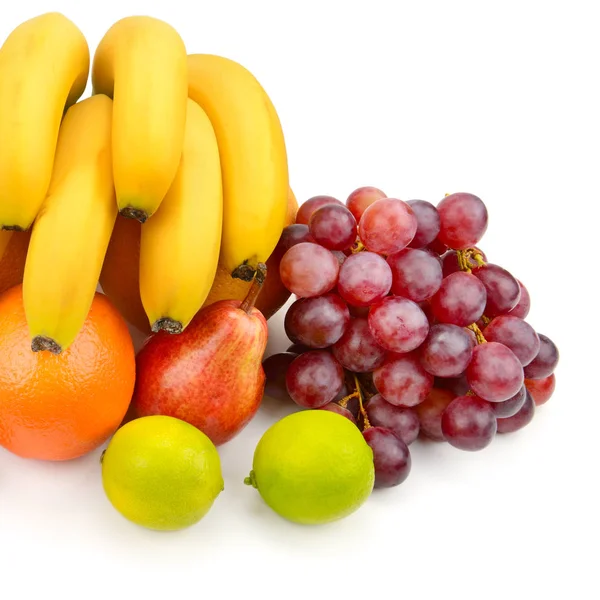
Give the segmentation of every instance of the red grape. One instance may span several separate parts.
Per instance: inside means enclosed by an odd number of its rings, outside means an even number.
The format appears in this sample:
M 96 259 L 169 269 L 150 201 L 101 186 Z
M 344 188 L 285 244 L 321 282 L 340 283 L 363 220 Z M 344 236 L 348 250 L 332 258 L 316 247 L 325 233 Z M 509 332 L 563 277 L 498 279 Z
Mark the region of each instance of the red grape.
M 526 389 L 524 384 L 515 395 L 509 399 L 501 402 L 493 402 L 489 403 L 494 413 L 497 418 L 505 418 L 510 417 L 517 413 L 520 410 L 524 403 L 526 398 Z
M 420 357 L 421 363 L 425 370 L 438 377 L 458 377 L 464 372 L 471 360 L 474 345 L 469 330 L 450 324 L 436 324 L 431 327 L 427 337 L 420 349 Z
M 461 271 L 458 260 L 458 252 L 455 250 L 449 250 L 441 257 L 442 261 L 443 275 L 445 277 L 455 272 Z M 467 261 L 469 268 L 474 269 L 479 265 L 471 256 Z M 485 254 L 477 248 L 473 248 L 481 255 L 482 260 L 487 261 Z
M 523 405 L 517 413 L 510 417 L 497 419 L 497 432 L 502 434 L 505 433 L 511 433 L 523 428 L 531 422 L 535 415 L 535 403 L 529 391 L 526 391 L 525 400 Z
M 361 187 L 353 191 L 348 197 L 345 204 L 354 216 L 357 222 L 359 222 L 366 208 L 378 200 L 388 197 L 383 191 L 375 187 L 369 186 Z
M 325 195 L 318 195 L 320 196 L 315 196 L 309 199 L 300 205 L 296 217 L 296 223 L 308 225 L 309 222 L 312 215 L 315 211 L 323 206 L 330 204 L 344 205 L 341 201 L 331 196 Z
M 441 422 L 441 430 L 446 440 L 453 446 L 462 450 L 475 451 L 483 449 L 491 443 L 496 433 L 497 427 L 496 417 L 489 403 L 475 396 L 458 396 L 447 406 L 442 415 Z
M 359 307 L 355 306 L 349 304 L 348 306 L 350 313 L 351 317 L 367 317 L 369 312 L 370 307 L 368 306 L 363 306 Z
M 391 269 L 392 277 L 392 294 L 405 297 L 418 303 L 431 297 L 438 291 L 443 279 L 442 270 L 439 259 L 426 250 L 408 248 L 387 257 L 387 262 Z
M 389 255 L 404 249 L 413 239 L 417 229 L 417 220 L 411 207 L 405 202 L 399 199 L 387 198 L 374 203 L 365 210 L 359 223 L 359 238 L 367 249 L 378 254 Z
M 436 321 L 430 302 L 428 300 L 418 303 L 419 306 L 426 316 L 430 325 L 434 325 Z
M 297 356 L 297 354 L 289 352 L 274 354 L 265 359 L 262 364 L 265 374 L 265 383 L 264 394 L 277 400 L 286 401 L 292 401 L 286 387 L 286 375 L 288 367 Z
M 361 307 L 366 307 L 384 298 L 389 293 L 392 283 L 392 272 L 387 262 L 380 256 L 371 252 L 363 251 L 352 255 L 346 259 L 340 270 L 337 289 L 339 294 L 351 305 Z
M 335 402 L 330 402 L 319 408 L 319 410 L 327 410 L 331 412 L 334 412 L 341 415 L 345 417 L 353 423 L 356 424 L 356 420 L 353 414 L 348 409 L 341 406 Z
M 333 345 L 332 350 L 334 355 L 339 362 L 349 371 L 362 373 L 370 372 L 381 365 L 384 361 L 386 356 L 386 350 L 380 347 L 377 343 L 371 332 L 366 318 L 356 318 L 351 320 L 343 336 Z
M 451 391 L 437 388 L 433 388 L 427 398 L 415 408 L 420 422 L 420 432 L 430 439 L 437 441 L 446 441 L 441 428 L 441 421 L 443 412 L 456 396 Z
M 430 300 L 434 316 L 441 322 L 457 325 L 464 327 L 476 322 L 483 314 L 486 303 L 486 290 L 482 282 L 473 275 L 466 272 L 457 272 L 448 276 L 443 280 L 439 290 Z
M 520 297 L 520 287 L 516 279 L 506 270 L 495 264 L 488 263 L 484 266 L 475 268 L 471 271 L 485 286 L 487 294 L 487 300 L 485 311 L 486 316 L 490 318 L 507 313 L 517 305 Z
M 296 244 L 304 242 L 313 242 L 315 241 L 310 234 L 308 226 L 303 224 L 292 224 L 283 229 L 278 245 L 278 249 L 281 249 L 284 253 Z
M 448 247 L 439 240 L 439 238 L 436 238 L 430 243 L 425 248 L 440 256 L 444 255 L 448 251 Z
M 502 344 L 495 342 L 490 342 L 474 347 L 472 359 L 466 370 L 467 379 L 471 388 L 480 398 L 492 402 L 499 402 L 507 400 L 516 394 L 524 383 L 524 377 L 523 368 L 519 360 L 511 350 Z
M 477 196 L 467 193 L 455 193 L 446 197 L 438 204 L 437 208 L 440 218 L 440 231 L 438 237 L 448 248 L 459 249 L 465 249 L 475 245 L 483 236 L 488 226 L 488 214 L 485 204 Z
M 542 379 L 525 379 L 525 386 L 530 393 L 537 407 L 546 403 L 552 395 L 555 389 L 555 375 L 552 374 Z
M 369 313 L 368 322 L 370 330 L 378 344 L 387 350 L 398 353 L 407 353 L 419 347 L 427 336 L 429 329 L 429 323 L 425 314 L 417 304 L 408 299 L 400 297 L 388 297 L 378 304 L 372 307 Z
M 285 317 L 284 324 L 286 333 L 292 342 L 313 348 L 325 348 L 335 343 L 343 334 L 350 320 L 350 316 L 347 306 L 339 296 L 330 293 L 321 296 L 296 300 L 290 307 Z
M 506 346 L 513 351 L 523 366 L 527 365 L 535 358 L 539 351 L 540 347 L 540 341 L 538 335 L 532 327 L 528 323 L 517 317 L 506 315 L 501 315 L 493 319 L 485 328 L 485 337 L 488 342 L 498 342 Z
M 466 395 L 470 388 L 469 384 L 464 373 L 457 377 L 443 378 L 434 377 L 434 388 L 444 389 L 450 391 L 456 396 Z
M 530 296 L 528 291 L 521 281 L 517 279 L 520 289 L 520 298 L 517 304 L 508 314 L 524 319 L 526 318 L 529 312 L 530 308 Z
M 440 230 L 440 218 L 436 208 L 433 204 L 423 200 L 411 200 L 407 202 L 412 208 L 417 220 L 417 230 L 409 246 L 413 248 L 423 248 L 435 240 Z
M 531 363 L 525 367 L 525 377 L 529 379 L 542 379 L 547 377 L 553 373 L 559 361 L 559 353 L 555 344 L 546 336 L 542 334 L 538 334 L 540 342 L 540 348 L 538 353 Z
M 336 284 L 340 267 L 337 259 L 330 251 L 314 243 L 304 242 L 291 247 L 284 255 L 280 263 L 280 273 L 281 281 L 288 290 L 299 297 L 311 297 L 321 295 L 333 289 Z
M 357 224 L 353 215 L 345 206 L 336 204 L 329 204 L 321 207 L 314 211 L 310 218 L 309 225 L 309 229 L 310 233 L 316 242 L 328 249 L 341 251 L 349 248 L 355 243 L 357 236 Z
M 373 371 L 373 382 L 378 392 L 390 403 L 397 406 L 413 407 L 425 400 L 433 386 L 434 377 L 423 369 L 416 355 L 411 354 L 392 355 L 387 358 L 383 365 Z
M 286 352 L 291 353 L 298 354 L 302 354 L 311 350 L 311 348 L 304 346 L 300 344 L 291 344 L 286 350 Z
M 419 419 L 416 412 L 410 408 L 396 406 L 385 400 L 381 394 L 377 394 L 370 398 L 366 407 L 366 411 L 371 425 L 389 429 L 409 445 L 417 439 L 419 432 Z
M 334 400 L 344 384 L 344 375 L 342 367 L 328 351 L 320 350 L 315 350 L 303 354 L 295 358 L 288 368 L 286 376 L 286 387 L 291 398 L 300 406 L 307 408 L 319 408 Z
M 411 456 L 407 445 L 396 435 L 388 429 L 381 427 L 369 427 L 363 431 L 363 436 L 373 452 L 375 472 L 375 480 L 374 487 L 379 488 L 397 486 L 407 479 L 411 469 Z

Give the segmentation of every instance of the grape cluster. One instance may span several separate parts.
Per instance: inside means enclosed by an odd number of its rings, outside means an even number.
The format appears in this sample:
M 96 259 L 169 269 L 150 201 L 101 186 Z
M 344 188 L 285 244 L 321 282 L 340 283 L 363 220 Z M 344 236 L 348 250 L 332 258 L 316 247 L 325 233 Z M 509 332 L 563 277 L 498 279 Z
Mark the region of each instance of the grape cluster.
M 525 321 L 531 304 L 527 288 L 507 270 L 491 262 L 477 245 L 488 227 L 488 212 L 480 197 L 467 193 L 448 194 L 436 206 L 424 200 L 405 201 L 389 197 L 377 188 L 365 187 L 355 190 L 344 203 L 330 196 L 315 196 L 300 206 L 296 224 L 286 227 L 279 241 L 281 281 L 297 297 L 285 316 L 285 331 L 292 343 L 287 352 L 274 355 L 264 361 L 268 396 L 290 400 L 306 409 L 326 409 L 342 414 L 360 427 L 374 454 L 376 488 L 401 484 L 411 471 L 410 445 L 420 434 L 467 451 L 481 450 L 490 444 L 497 433 L 513 432 L 526 426 L 533 418 L 535 407 L 547 402 L 555 387 L 554 371 L 560 358 L 555 344 Z

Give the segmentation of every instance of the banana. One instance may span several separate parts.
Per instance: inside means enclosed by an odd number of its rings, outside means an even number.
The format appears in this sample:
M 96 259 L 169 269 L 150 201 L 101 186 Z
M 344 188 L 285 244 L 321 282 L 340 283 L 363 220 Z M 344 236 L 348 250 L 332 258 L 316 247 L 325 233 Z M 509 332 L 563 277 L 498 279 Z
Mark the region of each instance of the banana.
M 114 100 L 112 140 L 113 168 L 118 207 L 122 215 L 144 222 L 156 211 L 172 183 L 178 168 L 183 144 L 187 103 L 187 57 L 184 43 L 178 33 L 167 23 L 151 17 L 135 16 L 118 20 L 104 36 L 95 52 L 92 70 L 93 93 L 106 94 Z
M 91 307 L 105 254 L 117 214 L 111 163 L 112 102 L 106 95 L 96 95 L 72 106 L 67 112 L 60 129 L 53 173 L 48 194 L 33 226 L 25 267 L 23 285 L 24 308 L 34 351 L 48 350 L 57 354 L 69 347 L 81 329 Z
M 205 112 L 193 100 L 188 100 L 187 117 L 183 150 L 181 161 L 175 180 L 154 216 L 142 225 L 140 249 L 140 292 L 143 305 L 153 331 L 165 330 L 170 333 L 181 333 L 203 304 L 210 290 L 217 270 L 221 237 L 223 204 L 221 171 L 217 140 L 211 123 Z
M 76 102 L 86 88 L 90 59 L 88 45 L 81 31 L 69 20 L 60 13 L 53 12 L 38 16 L 22 23 L 9 35 L 0 50 L 0 229 L 29 230 L 46 195 L 51 178 L 59 128 L 65 108 Z
M 250 72 L 234 61 L 214 55 L 196 54 L 188 56 L 189 85 L 188 96 L 200 105 L 211 120 L 218 141 L 222 171 L 224 212 L 221 251 L 221 261 L 234 277 L 247 281 L 253 279 L 258 263 L 265 262 L 275 248 L 284 225 L 287 206 L 288 174 L 286 147 L 279 119 L 273 105 L 262 87 Z

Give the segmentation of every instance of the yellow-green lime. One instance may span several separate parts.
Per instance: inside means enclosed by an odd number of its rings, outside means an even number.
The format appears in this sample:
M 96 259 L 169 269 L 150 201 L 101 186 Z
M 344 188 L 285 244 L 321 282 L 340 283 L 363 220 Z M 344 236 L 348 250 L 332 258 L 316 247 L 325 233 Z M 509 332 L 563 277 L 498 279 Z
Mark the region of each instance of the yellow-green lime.
M 341 519 L 356 511 L 370 497 L 374 484 L 374 472 L 373 453 L 358 428 L 344 416 L 326 410 L 305 410 L 287 416 L 270 427 L 261 438 L 255 450 L 252 470 L 245 483 L 256 488 L 268 506 L 281 516 L 291 521 L 302 524 L 321 524 Z
M 121 514 L 134 523 L 155 530 L 178 530 L 195 524 L 207 513 L 224 486 L 219 455 L 216 448 L 207 436 L 198 429 L 184 421 L 169 416 L 148 416 L 131 421 L 119 429 L 110 441 L 102 460 L 102 473 L 104 490 L 111 503 Z

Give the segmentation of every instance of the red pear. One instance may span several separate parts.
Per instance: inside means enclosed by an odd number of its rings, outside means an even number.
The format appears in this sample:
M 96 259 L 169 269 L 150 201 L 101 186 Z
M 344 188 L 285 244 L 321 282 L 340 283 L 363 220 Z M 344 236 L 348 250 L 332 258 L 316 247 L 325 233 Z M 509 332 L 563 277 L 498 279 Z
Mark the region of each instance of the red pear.
M 200 310 L 184 331 L 178 334 L 170 334 L 162 331 L 149 338 L 138 354 L 136 386 L 133 401 L 133 409 L 136 416 L 163 415 L 175 417 L 194 425 L 208 436 L 216 446 L 230 440 L 244 428 L 256 413 L 262 399 L 265 382 L 262 360 L 267 343 L 268 332 L 266 320 L 254 304 L 265 278 L 266 267 L 261 266 L 244 301 L 232 300 L 219 301 Z

